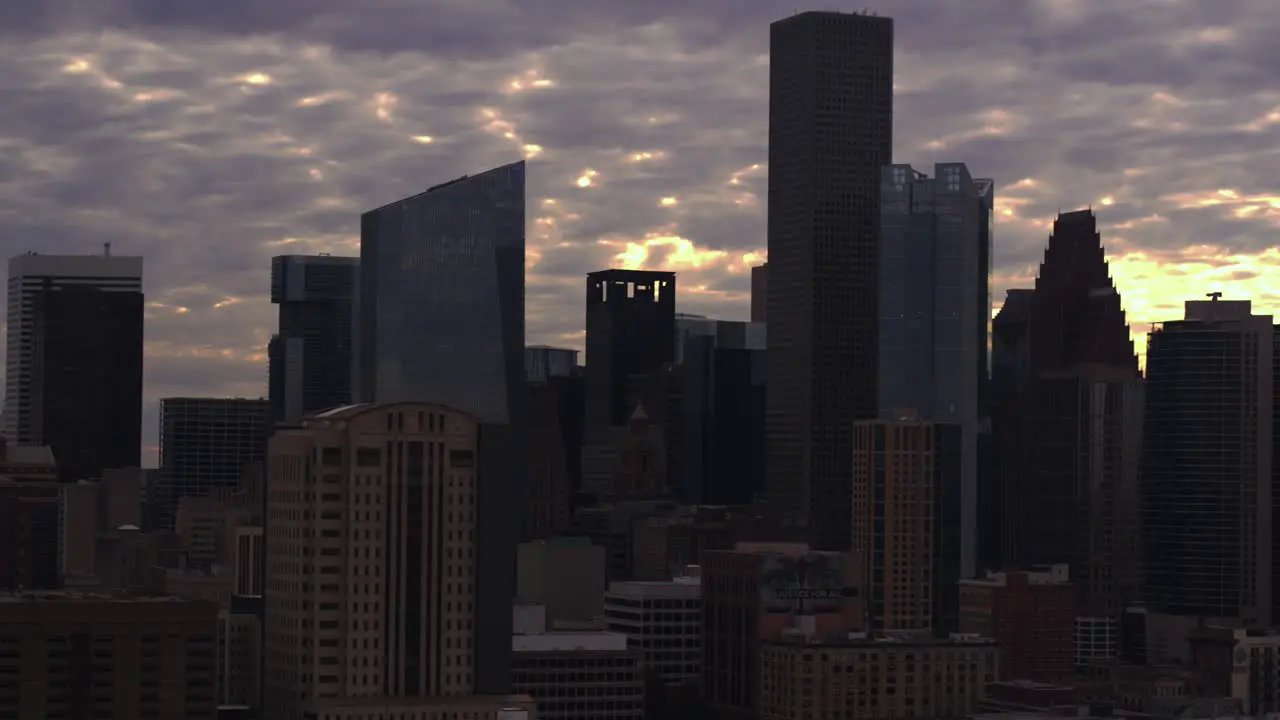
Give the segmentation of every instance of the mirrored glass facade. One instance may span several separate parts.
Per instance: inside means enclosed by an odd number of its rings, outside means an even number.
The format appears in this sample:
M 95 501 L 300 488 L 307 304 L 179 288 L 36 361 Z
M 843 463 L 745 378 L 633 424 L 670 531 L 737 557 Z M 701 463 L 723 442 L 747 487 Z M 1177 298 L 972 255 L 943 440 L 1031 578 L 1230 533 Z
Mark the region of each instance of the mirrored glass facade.
M 524 257 L 525 251 L 524 162 L 518 162 L 431 188 L 426 192 L 365 213 L 361 221 L 361 306 L 359 324 L 359 391 L 362 401 L 426 401 L 457 408 L 489 423 L 509 423 L 513 398 L 521 391 L 524 372 Z

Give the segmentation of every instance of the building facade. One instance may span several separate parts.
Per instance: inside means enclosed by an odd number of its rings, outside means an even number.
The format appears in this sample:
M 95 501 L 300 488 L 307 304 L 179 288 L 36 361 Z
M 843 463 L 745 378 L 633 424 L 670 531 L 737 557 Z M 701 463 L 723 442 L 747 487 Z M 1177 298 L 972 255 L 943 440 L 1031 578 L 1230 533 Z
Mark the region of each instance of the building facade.
M 1187 301 L 1183 321 L 1168 321 L 1153 327 L 1148 340 L 1144 453 L 1141 493 L 1144 553 L 1143 600 L 1151 608 L 1167 614 L 1241 620 L 1250 625 L 1269 626 L 1273 613 L 1273 430 L 1274 369 L 1272 316 L 1253 314 L 1250 301 L 1221 301 L 1215 293 L 1211 301 Z
M 770 32 L 770 100 L 768 210 L 769 273 L 767 311 L 769 320 L 766 481 L 770 502 L 793 521 L 810 525 L 817 548 L 837 550 L 850 547 L 852 429 L 855 420 L 873 418 L 877 413 L 878 265 L 881 168 L 891 162 L 893 91 L 893 21 L 888 18 L 823 11 L 800 13 L 773 23 Z
M 878 405 L 881 417 L 890 418 L 905 410 L 922 419 L 959 424 L 962 429 L 960 504 L 961 576 L 970 577 L 977 571 L 979 542 L 979 474 L 978 439 L 986 406 L 990 304 L 989 294 L 994 188 L 993 180 L 973 178 L 964 163 L 937 163 L 933 179 L 907 165 L 887 165 L 882 173 L 879 302 L 879 360 Z
M 958 582 L 961 578 L 961 495 L 963 478 L 963 425 L 900 419 L 861 421 L 854 426 L 853 552 L 864 575 L 860 580 L 861 595 L 866 603 L 868 628 L 889 631 L 904 631 L 944 637 L 958 629 Z
M 69 481 L 102 477 L 103 470 L 140 466 L 143 351 L 142 257 L 111 256 L 108 252 L 101 256 L 80 256 L 24 254 L 9 259 L 7 366 L 4 433 L 15 444 L 52 446 L 57 454 L 61 479 Z
M 300 720 L 307 701 L 372 696 L 388 698 L 473 695 L 477 624 L 477 461 L 481 428 L 474 417 L 443 406 L 419 403 L 390 403 L 339 407 L 307 418 L 299 429 L 282 429 L 272 437 L 269 464 L 271 480 L 266 519 L 267 555 L 265 709 L 280 720 Z
M 627 636 L 606 631 L 547 632 L 544 620 L 539 620 L 538 607 L 522 608 L 511 640 L 513 652 L 513 684 L 517 691 L 532 698 L 537 704 L 537 715 L 540 720 L 575 720 L 581 718 L 604 720 L 639 720 L 645 717 L 644 674 L 641 651 L 628 648 Z
M 703 595 L 702 630 L 702 694 L 711 711 L 725 717 L 754 717 L 760 698 L 760 643 L 780 639 L 799 621 L 819 636 L 863 629 L 864 608 L 854 588 L 859 576 L 855 558 L 843 553 L 812 551 L 808 545 L 797 543 L 740 543 L 731 550 L 705 551 L 701 566 Z
M 916 718 L 923 720 L 966 717 L 979 710 L 987 685 L 997 679 L 1000 662 L 999 647 L 989 639 L 959 636 L 944 640 L 909 641 L 855 634 L 838 640 L 817 642 L 793 640 L 767 643 L 761 648 L 760 716 L 761 720 L 807 720 L 817 717 Z
M 217 488 L 236 488 L 245 474 L 260 466 L 266 457 L 267 440 L 271 430 L 270 401 L 262 399 L 225 398 L 165 398 L 160 401 L 160 476 L 152 528 L 174 529 L 179 498 L 205 496 Z
M 271 299 L 278 307 L 278 330 L 269 343 L 269 392 L 273 423 L 298 423 L 304 415 L 352 403 L 354 313 L 359 274 L 359 258 L 349 257 L 286 255 L 272 258 L 271 281 Z
M 17 720 L 45 720 L 49 718 L 113 717 L 150 718 L 157 720 L 217 720 L 217 605 L 170 597 L 140 597 L 57 592 L 0 594 L 0 716 Z
M 672 488 L 683 502 L 702 505 L 743 505 L 752 503 L 764 487 L 765 472 L 766 330 L 762 324 L 712 320 L 685 324 L 680 339 L 681 414 L 668 427 L 668 442 L 673 441 L 672 435 L 679 434 L 678 463 L 668 468 Z
M 674 362 L 676 283 L 676 273 L 668 272 L 611 269 L 589 273 L 586 280 L 586 380 L 587 424 L 592 428 L 625 426 L 634 408 L 629 398 L 628 385 L 631 376 L 652 372 L 663 364 Z
M 357 320 L 357 398 L 365 402 L 426 402 L 451 407 L 474 417 L 483 425 L 478 468 L 477 584 L 476 692 L 504 697 L 510 690 L 510 602 L 514 595 L 515 551 L 520 538 L 523 502 L 511 499 L 525 497 L 527 465 L 527 398 L 525 362 L 525 163 L 521 161 L 445 183 L 362 215 L 359 310 Z
M 702 628 L 701 580 L 696 576 L 683 576 L 669 581 L 628 581 L 611 583 L 604 597 L 604 614 L 609 630 L 626 635 L 628 647 L 641 651 L 644 666 L 652 681 L 666 685 L 696 685 L 700 682 L 702 670 L 701 636 Z
M 959 594 L 959 627 L 961 633 L 995 640 L 1001 649 L 1001 680 L 1027 680 L 1050 683 L 1066 681 L 1073 677 L 1076 661 L 1075 635 L 1076 609 L 1075 587 L 1071 584 L 1069 569 L 1065 564 L 1028 571 L 988 572 L 985 577 L 961 580 Z

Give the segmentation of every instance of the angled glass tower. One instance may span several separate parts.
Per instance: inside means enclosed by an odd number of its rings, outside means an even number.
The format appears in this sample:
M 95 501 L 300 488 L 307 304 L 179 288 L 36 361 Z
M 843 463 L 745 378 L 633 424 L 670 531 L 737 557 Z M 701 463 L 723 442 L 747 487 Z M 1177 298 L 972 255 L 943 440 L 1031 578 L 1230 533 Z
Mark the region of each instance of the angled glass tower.
M 517 498 L 525 497 L 526 417 L 524 299 L 525 237 L 525 163 L 521 161 L 431 187 L 424 192 L 361 215 L 360 287 L 358 292 L 356 398 L 364 402 L 420 401 L 448 406 L 476 417 L 481 428 L 478 464 L 474 691 L 479 694 L 504 694 L 510 691 L 511 603 L 515 593 L 515 551 L 521 532 Z

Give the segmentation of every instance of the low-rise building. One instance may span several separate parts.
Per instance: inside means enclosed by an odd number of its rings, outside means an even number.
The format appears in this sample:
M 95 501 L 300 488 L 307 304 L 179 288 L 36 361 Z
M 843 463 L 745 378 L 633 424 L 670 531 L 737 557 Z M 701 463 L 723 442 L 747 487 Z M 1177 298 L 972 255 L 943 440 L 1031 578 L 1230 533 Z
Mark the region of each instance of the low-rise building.
M 959 632 L 992 638 L 999 643 L 1002 651 L 1001 680 L 1026 679 L 1047 682 L 1061 681 L 1072 676 L 1076 657 L 1075 631 L 1076 623 L 1076 596 L 1067 565 L 1061 564 L 1025 571 L 990 572 L 983 578 L 961 580 L 959 584 Z
M 980 709 L 986 686 L 999 676 L 999 647 L 993 640 L 953 634 L 949 639 L 876 637 L 860 632 L 818 640 L 805 629 L 780 640 L 762 644 L 758 694 L 760 720 L 808 720 L 821 717 L 888 718 L 961 718 Z
M 529 696 L 536 702 L 540 720 L 638 720 L 644 717 L 645 694 L 642 652 L 628 648 L 627 635 L 605 631 L 572 632 L 546 631 L 544 610 L 537 606 L 525 605 L 515 608 L 512 664 L 513 690 Z

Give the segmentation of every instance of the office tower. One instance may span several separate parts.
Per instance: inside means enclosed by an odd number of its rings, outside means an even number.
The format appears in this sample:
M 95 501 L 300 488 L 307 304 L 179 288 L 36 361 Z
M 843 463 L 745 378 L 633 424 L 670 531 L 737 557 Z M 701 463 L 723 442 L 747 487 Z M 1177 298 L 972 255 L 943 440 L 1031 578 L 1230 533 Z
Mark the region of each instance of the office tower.
M 354 303 L 359 273 L 359 257 L 286 255 L 272 258 L 271 279 L 271 299 L 278 307 L 278 330 L 269 343 L 269 390 L 273 423 L 296 423 L 305 415 L 351 402 Z
M 703 588 L 702 639 L 703 656 L 702 692 L 710 710 L 722 717 L 755 717 L 761 693 L 760 643 L 779 639 L 791 632 L 801 631 L 823 636 L 862 630 L 864 609 L 855 589 L 860 575 L 855 558 L 846 553 L 812 551 L 807 544 L 738 542 L 732 550 L 705 551 L 701 568 Z
M 1154 611 L 1175 615 L 1239 620 L 1252 627 L 1272 624 L 1273 442 L 1273 316 L 1253 314 L 1250 301 L 1221 301 L 1215 292 L 1211 301 L 1187 301 L 1184 319 L 1155 325 L 1148 337 L 1145 439 L 1141 492 L 1144 558 L 1143 601 Z
M 694 504 L 717 505 L 747 505 L 763 490 L 765 453 L 766 331 L 764 324 L 722 321 L 685 317 L 679 320 L 679 375 L 682 393 L 681 413 L 667 428 L 668 442 L 678 442 L 677 461 L 668 467 L 671 488 L 682 501 Z
M 207 495 L 216 488 L 235 488 L 245 474 L 263 462 L 270 428 L 270 402 L 264 399 L 222 398 L 165 398 L 160 401 L 160 478 L 153 527 L 173 530 L 179 498 Z
M 611 583 L 604 597 L 604 614 L 609 630 L 626 635 L 630 646 L 641 649 L 644 665 L 663 686 L 698 685 L 702 671 L 701 633 L 702 629 L 702 588 L 700 575 L 696 573 L 662 581 L 624 581 Z
M 771 24 L 768 233 L 769 271 L 767 314 L 769 320 L 766 489 L 771 503 L 787 516 L 809 524 L 818 548 L 847 550 L 850 540 L 851 468 L 853 421 L 875 417 L 877 410 L 878 247 L 881 168 L 890 163 L 892 146 L 893 22 L 890 18 L 832 12 L 804 12 Z
M 105 469 L 140 466 L 143 347 L 142 257 L 110 256 L 109 249 L 103 256 L 80 256 L 24 254 L 9 259 L 8 344 L 4 433 L 15 445 L 51 445 L 59 462 L 60 479 L 67 481 L 100 477 Z
M 994 188 L 991 179 L 973 179 L 964 163 L 936 164 L 934 179 L 906 165 L 888 165 L 882 172 L 879 298 L 879 362 L 878 405 L 881 418 L 891 419 L 905 411 L 923 420 L 958 424 L 962 430 L 960 505 L 960 576 L 971 577 L 976 573 L 979 542 L 979 482 L 978 437 L 985 408 L 988 339 L 990 259 Z
M 525 165 L 522 161 L 435 186 L 422 193 L 361 215 L 361 270 L 357 338 L 357 398 L 366 402 L 427 402 L 451 407 L 475 417 L 481 424 L 478 491 L 476 638 L 476 689 L 483 694 L 505 695 L 510 687 L 511 603 L 514 593 L 516 546 L 519 540 L 527 461 L 524 304 L 525 233 Z
M 676 281 L 675 273 L 667 272 L 613 269 L 588 273 L 586 289 L 586 382 L 587 422 L 589 431 L 625 425 L 634 409 L 628 401 L 628 382 L 631 376 L 649 373 L 674 360 Z
M 991 639 L 957 636 L 945 639 L 904 640 L 853 634 L 843 637 L 794 636 L 765 643 L 761 648 L 760 720 L 808 720 L 821 717 L 909 718 L 915 720 L 967 717 L 979 711 L 988 685 L 996 679 L 1001 662 L 1000 647 Z M 856 697 L 858 710 L 850 709 Z
M 768 262 L 751 268 L 751 307 L 750 322 L 755 323 L 766 323 L 767 313 Z
M 168 720 L 215 720 L 217 716 L 217 604 L 173 598 L 49 591 L 0 594 L 0 676 L 5 678 L 0 687 L 12 692 L 0 692 L 0 717 L 16 719 L 110 717 Z
M 961 543 L 961 494 L 963 474 L 964 427 L 958 424 L 921 421 L 909 418 L 860 421 L 854 427 L 853 472 L 853 550 L 864 575 L 860 580 L 861 595 L 866 604 L 868 626 L 875 630 L 902 631 L 943 637 L 957 631 Z
M 518 692 L 530 696 L 537 703 L 537 717 L 541 720 L 577 720 L 584 717 L 599 720 L 639 720 L 645 717 L 645 676 L 641 650 L 630 648 L 626 634 L 596 630 L 560 631 L 548 632 L 542 607 L 536 606 L 516 606 L 513 638 L 513 684 Z
M 584 392 L 582 369 L 577 362 L 578 351 L 544 346 L 527 347 L 525 356 L 528 394 L 528 498 L 523 525 L 525 539 L 548 538 L 566 529 L 570 524 L 573 496 L 581 485 L 581 451 L 583 434 Z
M 282 720 L 300 720 L 304 706 L 318 712 L 349 697 L 424 698 L 471 695 L 474 691 L 473 656 L 477 650 L 472 613 L 478 590 L 477 463 L 482 431 L 477 418 L 452 409 L 426 403 L 388 403 L 335 408 L 304 419 L 301 428 L 277 430 L 270 442 L 271 495 L 267 505 L 267 563 L 272 590 L 266 594 L 267 711 Z M 297 558 L 310 555 L 313 568 L 300 565 Z
M 999 643 L 1002 658 L 999 680 L 1029 680 L 1048 683 L 1063 682 L 1073 677 L 1077 661 L 1074 637 L 1076 611 L 1075 588 L 1070 581 L 1070 569 L 1065 565 L 1055 565 L 1029 571 L 988 572 L 985 577 L 960 580 L 959 633 L 993 639 Z
M 1095 216 L 1087 209 L 1057 216 L 1033 292 L 1013 291 L 993 323 L 993 385 L 999 404 L 993 418 L 1003 530 L 1003 563 L 1012 568 L 1067 563 L 1077 590 L 1079 628 L 1097 635 L 1099 643 L 1115 637 L 1123 607 L 1137 599 L 1141 529 L 1138 505 L 1138 468 L 1142 434 L 1142 381 L 1121 300 L 1111 279 Z

